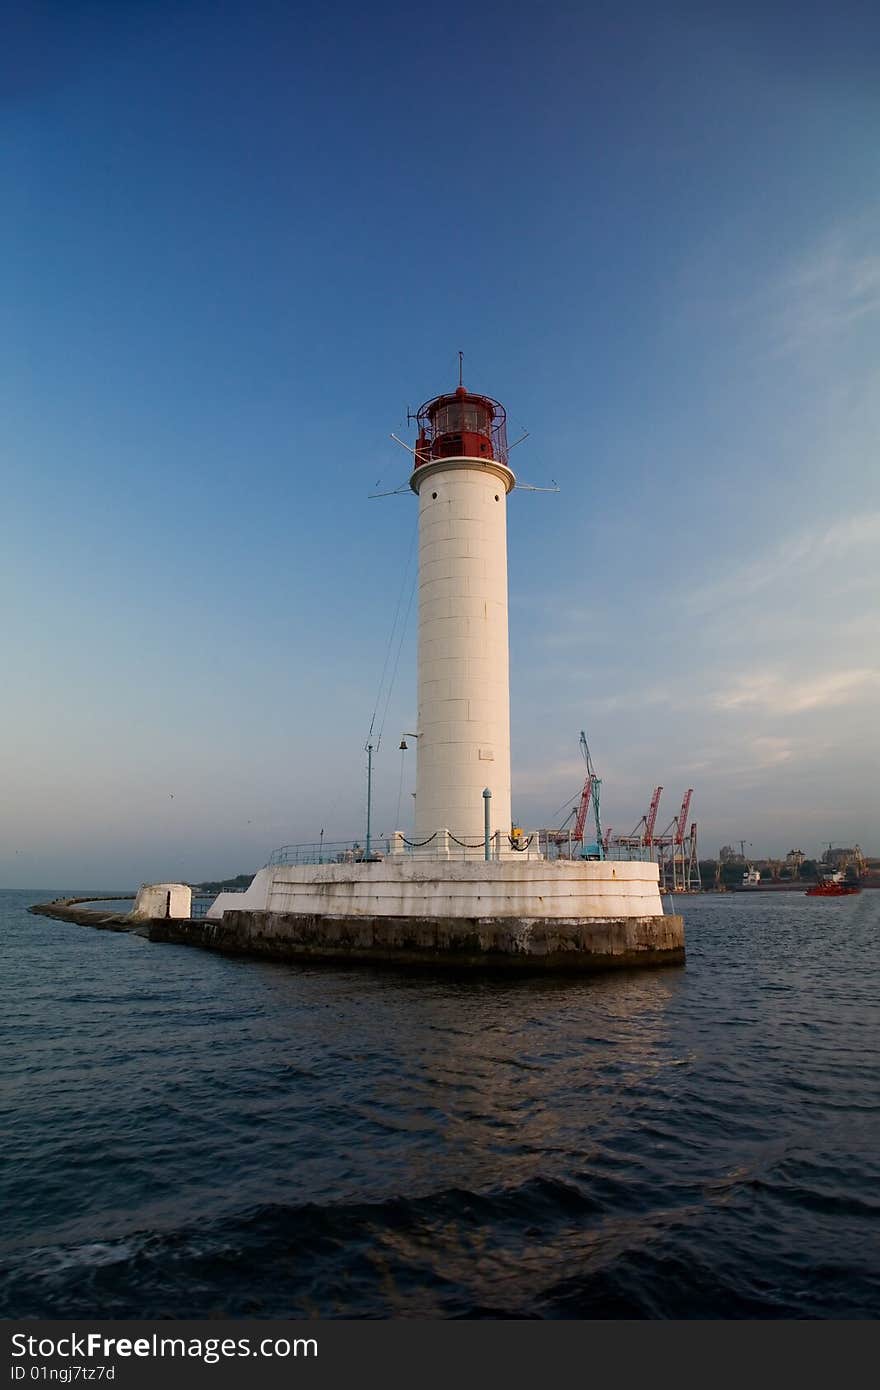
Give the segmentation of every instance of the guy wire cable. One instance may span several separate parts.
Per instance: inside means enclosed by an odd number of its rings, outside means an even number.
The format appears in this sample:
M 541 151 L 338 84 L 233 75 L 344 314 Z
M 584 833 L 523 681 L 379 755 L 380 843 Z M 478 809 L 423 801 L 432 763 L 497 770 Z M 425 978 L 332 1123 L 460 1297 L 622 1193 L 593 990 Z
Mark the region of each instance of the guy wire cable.
M 392 649 L 411 562 L 418 534 L 414 533 L 412 537 L 401 584 L 387 645 L 374 708 L 369 728 L 367 743 L 371 740 L 381 700 Z M 376 749 L 381 741 L 381 728 Z
M 407 608 L 401 628 L 393 670 L 387 691 L 387 695 L 377 742 L 377 749 L 381 742 L 391 698 L 398 670 L 403 645 L 407 630 L 409 617 L 416 588 L 416 578 L 413 576 Z

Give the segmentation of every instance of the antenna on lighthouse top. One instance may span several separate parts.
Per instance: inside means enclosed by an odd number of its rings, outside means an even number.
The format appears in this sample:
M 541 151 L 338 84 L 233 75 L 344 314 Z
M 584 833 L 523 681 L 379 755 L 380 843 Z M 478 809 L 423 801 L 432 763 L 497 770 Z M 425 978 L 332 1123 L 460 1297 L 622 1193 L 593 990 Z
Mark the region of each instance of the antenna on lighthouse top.
M 459 362 L 459 387 L 463 387 L 463 353 L 460 349 L 458 352 Z

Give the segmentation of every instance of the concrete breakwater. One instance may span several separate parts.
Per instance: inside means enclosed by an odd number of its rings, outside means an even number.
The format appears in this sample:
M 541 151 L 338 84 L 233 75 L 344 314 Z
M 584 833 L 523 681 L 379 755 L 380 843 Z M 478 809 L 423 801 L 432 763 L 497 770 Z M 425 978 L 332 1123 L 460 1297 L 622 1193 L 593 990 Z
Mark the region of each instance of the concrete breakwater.
M 31 905 L 27 910 L 32 914 L 45 916 L 103 930 L 122 931 L 131 931 L 144 926 L 142 922 L 134 923 L 129 914 L 81 905 L 98 903 L 104 901 L 115 903 L 126 900 L 126 895 L 116 895 L 111 898 L 73 898 L 57 899 L 47 903 Z
M 431 918 L 297 914 L 259 911 L 227 911 L 220 921 L 165 918 L 134 922 L 128 915 L 80 907 L 81 900 L 61 900 L 31 907 L 32 912 L 103 929 L 137 932 L 153 942 L 187 945 L 224 953 L 272 960 L 361 964 L 583 972 L 632 967 L 684 964 L 684 920 L 678 915 L 593 918 L 513 919 L 509 917 Z

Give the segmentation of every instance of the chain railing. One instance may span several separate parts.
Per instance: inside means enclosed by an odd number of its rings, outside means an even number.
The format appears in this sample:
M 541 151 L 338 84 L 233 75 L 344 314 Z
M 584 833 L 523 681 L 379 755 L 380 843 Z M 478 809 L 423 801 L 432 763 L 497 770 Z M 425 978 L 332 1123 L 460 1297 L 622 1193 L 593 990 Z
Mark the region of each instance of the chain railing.
M 373 839 L 371 855 L 367 856 L 364 843 L 357 840 L 311 842 L 281 846 L 270 854 L 266 867 L 348 864 L 399 858 L 433 860 L 481 860 L 486 858 L 485 837 L 458 835 L 448 830 L 438 830 L 422 840 L 411 840 L 401 832 Z M 538 832 L 513 837 L 496 830 L 489 839 L 489 859 L 496 860 L 522 855 L 527 858 L 544 857 Z
M 390 842 L 390 855 L 392 859 L 400 853 L 415 859 L 474 862 L 488 859 L 492 861 L 508 860 L 520 855 L 526 858 L 543 858 L 540 852 L 538 833 L 509 835 L 497 830 L 488 837 L 488 855 L 485 835 L 479 836 L 459 834 L 450 829 L 437 830 L 427 841 L 415 842 L 409 841 L 400 833 L 393 835 Z
M 604 848 L 604 855 L 599 855 L 597 846 L 576 840 L 571 834 L 535 830 L 511 835 L 496 830 L 490 837 L 489 858 L 495 860 L 515 857 L 568 860 L 596 859 L 619 860 L 650 858 L 650 854 L 639 853 L 614 843 Z M 401 832 L 374 838 L 369 861 L 381 861 L 387 858 L 474 860 L 485 858 L 485 838 L 459 834 L 448 829 L 438 830 L 422 840 L 410 839 Z M 340 841 L 321 841 L 281 846 L 270 855 L 266 867 L 361 863 L 369 862 L 364 842 L 356 839 Z

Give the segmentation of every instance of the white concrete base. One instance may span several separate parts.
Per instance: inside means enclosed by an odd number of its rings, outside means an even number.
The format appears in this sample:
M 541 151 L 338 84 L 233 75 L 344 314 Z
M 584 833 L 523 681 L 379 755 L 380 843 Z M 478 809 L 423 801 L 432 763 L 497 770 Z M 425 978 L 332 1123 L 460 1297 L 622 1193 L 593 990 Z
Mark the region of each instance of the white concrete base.
M 143 884 L 138 892 L 131 917 L 140 920 L 160 918 L 190 918 L 191 912 L 192 889 L 187 885 L 176 883 Z
M 648 917 L 663 916 L 656 864 L 636 861 L 477 861 L 436 863 L 389 858 L 374 862 L 296 866 L 269 866 L 259 871 L 246 893 L 220 893 L 206 916 L 219 921 L 225 911 L 262 911 L 302 914 L 423 918 L 515 917 L 532 919 Z

